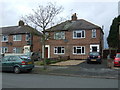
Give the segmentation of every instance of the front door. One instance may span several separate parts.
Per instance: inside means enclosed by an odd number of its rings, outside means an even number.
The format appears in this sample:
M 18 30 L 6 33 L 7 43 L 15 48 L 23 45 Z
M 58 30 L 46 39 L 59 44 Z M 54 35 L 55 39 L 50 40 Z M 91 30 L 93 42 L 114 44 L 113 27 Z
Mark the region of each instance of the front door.
M 48 47 L 45 48 L 46 52 L 46 58 L 48 58 Z
M 93 46 L 92 48 L 92 52 L 97 52 L 97 46 Z

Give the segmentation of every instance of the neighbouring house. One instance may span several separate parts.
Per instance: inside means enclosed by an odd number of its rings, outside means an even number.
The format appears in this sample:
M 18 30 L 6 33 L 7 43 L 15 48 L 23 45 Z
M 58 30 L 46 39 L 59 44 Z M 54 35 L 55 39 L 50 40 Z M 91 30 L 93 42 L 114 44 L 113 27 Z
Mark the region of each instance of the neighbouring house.
M 88 55 L 89 52 L 93 52 L 93 51 L 102 53 L 103 47 L 103 37 L 104 33 L 102 29 L 102 28 L 83 19 L 77 19 L 76 13 L 72 15 L 71 20 L 68 20 L 57 25 L 50 28 L 46 30 L 46 33 L 50 35 L 50 37 L 46 42 L 46 57 L 51 58 L 55 58 L 61 56 L 69 56 L 70 59 L 86 59 Z
M 30 51 L 33 52 L 40 52 L 41 50 L 41 36 L 42 34 L 40 32 L 33 28 L 27 25 L 24 25 L 24 23 L 21 19 L 18 24 L 19 24 L 18 26 L 2 27 L 0 29 L 0 36 L 1 40 L 0 49 L 1 53 L 25 53 Z

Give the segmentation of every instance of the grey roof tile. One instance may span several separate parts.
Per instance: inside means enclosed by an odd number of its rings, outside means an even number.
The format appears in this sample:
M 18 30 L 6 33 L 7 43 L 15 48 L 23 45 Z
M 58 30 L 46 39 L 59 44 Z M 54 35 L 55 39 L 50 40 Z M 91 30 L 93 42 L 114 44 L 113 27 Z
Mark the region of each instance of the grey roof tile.
M 81 19 L 74 21 L 70 20 L 63 22 L 48 29 L 45 31 L 59 31 L 64 30 L 62 31 L 66 30 L 64 31 L 69 30 L 77 30 L 82 29 L 87 30 L 100 28 L 100 29 L 102 28 L 98 26 L 87 21 L 83 19 Z
M 23 25 L 25 26 L 14 26 L 6 27 L 2 27 L 0 28 L 0 32 L 5 35 L 6 33 L 6 35 L 15 34 L 20 34 L 31 33 L 37 35 L 41 35 L 41 33 L 33 28 L 27 25 Z

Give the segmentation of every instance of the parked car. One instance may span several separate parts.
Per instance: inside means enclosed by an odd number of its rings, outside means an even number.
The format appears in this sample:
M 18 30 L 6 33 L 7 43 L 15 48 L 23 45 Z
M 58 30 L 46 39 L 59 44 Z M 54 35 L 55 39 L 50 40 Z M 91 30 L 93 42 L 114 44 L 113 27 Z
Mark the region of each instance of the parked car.
M 87 59 L 87 63 L 96 62 L 100 64 L 102 63 L 102 61 L 101 56 L 99 52 L 90 52 Z
M 19 73 L 23 71 L 29 71 L 30 72 L 34 67 L 34 63 L 29 57 L 25 56 L 21 55 L 23 56 L 15 56 L 11 55 L 9 56 L 5 56 L 3 57 L 1 62 L 2 64 L 2 71 L 14 71 L 14 73 Z
M 114 66 L 120 66 L 120 53 L 117 53 L 114 59 Z

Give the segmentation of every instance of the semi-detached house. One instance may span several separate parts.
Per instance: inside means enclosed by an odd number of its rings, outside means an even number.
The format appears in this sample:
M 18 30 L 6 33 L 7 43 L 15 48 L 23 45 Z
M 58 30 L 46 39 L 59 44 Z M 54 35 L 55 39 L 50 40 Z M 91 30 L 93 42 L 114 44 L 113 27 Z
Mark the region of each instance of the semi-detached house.
M 88 55 L 89 52 L 93 52 L 93 51 L 102 53 L 103 45 L 103 37 L 104 33 L 102 29 L 102 28 L 83 19 L 77 19 L 76 13 L 72 15 L 71 20 L 68 20 L 57 25 L 50 28 L 46 30 L 46 33 L 50 35 L 50 37 L 46 42 L 46 57 L 51 58 L 55 58 L 61 56 L 69 56 L 70 59 L 86 59 Z
M 42 34 L 40 32 L 33 28 L 27 25 L 24 25 L 24 22 L 20 20 L 17 26 L 1 27 L 0 30 L 1 34 L 0 32 L 0 40 L 1 38 L 0 43 L 1 41 L 0 48 L 0 53 L 23 53 L 31 51 L 32 52 L 40 52 L 41 50 L 41 45 L 42 47 L 40 40 L 41 42 L 41 36 Z

